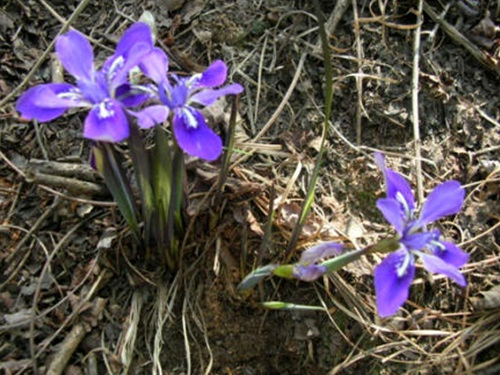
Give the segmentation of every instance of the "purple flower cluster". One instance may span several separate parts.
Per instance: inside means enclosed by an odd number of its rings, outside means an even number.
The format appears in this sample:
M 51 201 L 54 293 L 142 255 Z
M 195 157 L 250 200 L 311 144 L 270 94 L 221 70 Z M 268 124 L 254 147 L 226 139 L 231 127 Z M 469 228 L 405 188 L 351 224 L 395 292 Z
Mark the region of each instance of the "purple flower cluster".
M 386 168 L 384 157 L 380 154 L 375 154 L 376 160 L 385 177 L 387 193 L 387 197 L 377 200 L 377 206 L 388 222 L 392 224 L 397 231 L 400 245 L 399 249 L 387 256 L 375 269 L 375 287 L 377 298 L 377 307 L 379 315 L 383 317 L 395 314 L 408 298 L 410 286 L 415 274 L 415 255 L 422 260 L 423 265 L 429 272 L 443 274 L 456 282 L 460 286 L 466 286 L 466 280 L 459 270 L 467 261 L 469 256 L 453 243 L 442 240 L 438 230 L 427 230 L 426 226 L 442 217 L 458 213 L 463 205 L 465 192 L 458 181 L 447 181 L 437 186 L 429 195 L 420 212 L 420 216 L 416 215 L 415 199 L 410 186 L 403 176 L 396 172 Z
M 223 84 L 227 77 L 227 67 L 223 61 L 216 61 L 204 72 L 183 79 L 172 75 L 172 84 L 167 75 L 168 59 L 164 52 L 154 46 L 150 27 L 143 23 L 134 23 L 124 34 L 117 46 L 115 53 L 107 59 L 101 69 L 95 71 L 92 47 L 84 35 L 76 31 L 70 31 L 56 40 L 56 52 L 63 66 L 76 79 L 76 84 L 61 83 L 41 84 L 26 91 L 17 101 L 17 109 L 24 118 L 47 122 L 59 117 L 70 108 L 79 107 L 89 108 L 89 112 L 85 120 L 83 133 L 84 137 L 95 141 L 118 142 L 127 139 L 130 133 L 129 116 L 135 116 L 140 127 L 147 128 L 163 123 L 172 113 L 173 131 L 179 147 L 188 154 L 210 161 L 218 158 L 222 151 L 222 140 L 207 125 L 199 108 L 213 104 L 218 98 L 224 95 L 242 93 L 242 85 L 234 84 L 218 89 L 213 89 Z M 156 83 L 142 86 L 133 84 L 128 80 L 129 73 L 134 67 L 138 67 Z M 134 109 L 154 99 L 160 102 L 139 110 Z

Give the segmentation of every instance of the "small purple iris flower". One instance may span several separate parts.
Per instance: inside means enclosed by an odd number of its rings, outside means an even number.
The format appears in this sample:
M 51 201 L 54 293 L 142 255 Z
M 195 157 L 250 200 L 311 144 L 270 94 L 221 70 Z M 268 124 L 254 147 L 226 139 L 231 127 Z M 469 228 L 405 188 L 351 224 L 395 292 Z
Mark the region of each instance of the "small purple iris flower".
M 56 52 L 63 66 L 76 80 L 76 85 L 65 83 L 58 83 L 42 84 L 29 89 L 19 98 L 16 108 L 25 119 L 36 119 L 41 122 L 46 122 L 61 116 L 68 108 L 78 107 L 91 108 L 85 120 L 83 133 L 84 137 L 97 141 L 119 142 L 129 137 L 129 127 L 126 108 L 142 104 L 149 96 L 146 89 L 128 83 L 128 73 L 134 67 L 153 49 L 153 42 L 150 27 L 143 23 L 134 23 L 124 34 L 118 44 L 115 53 L 108 59 L 100 70 L 94 70 L 94 57 L 91 45 L 84 35 L 77 31 L 72 30 L 65 34 L 58 37 L 55 46 Z
M 380 316 L 384 317 L 394 315 L 408 298 L 410 286 L 413 280 L 415 272 L 415 255 L 421 258 L 424 267 L 428 272 L 443 274 L 456 282 L 460 286 L 466 286 L 466 280 L 459 270 L 467 261 L 469 256 L 454 244 L 440 239 L 440 232 L 436 230 L 427 231 L 426 226 L 442 217 L 458 213 L 463 205 L 465 191 L 457 181 L 447 181 L 434 188 L 427 198 L 417 218 L 415 214 L 415 199 L 410 186 L 403 176 L 396 172 L 386 168 L 384 157 L 378 152 L 375 156 L 377 164 L 384 173 L 388 197 L 377 200 L 377 206 L 388 222 L 392 224 L 398 233 L 400 248 L 386 257 L 375 269 L 375 287 L 377 298 L 377 308 Z
M 326 266 L 317 264 L 320 260 L 341 254 L 343 250 L 343 245 L 341 244 L 330 242 L 326 242 L 315 246 L 302 252 L 299 262 L 294 265 L 293 270 L 293 276 L 298 279 L 305 281 L 315 281 L 327 271 Z
M 199 108 L 212 105 L 219 98 L 226 95 L 242 93 L 243 88 L 240 84 L 234 83 L 215 90 L 215 88 L 225 83 L 227 76 L 227 67 L 225 63 L 219 60 L 215 61 L 202 73 L 185 78 L 172 75 L 172 84 L 167 77 L 168 63 L 167 55 L 161 50 L 156 47 L 140 65 L 144 73 L 158 84 L 158 96 L 166 109 L 173 114 L 173 129 L 176 140 L 180 148 L 188 154 L 208 161 L 212 161 L 218 158 L 222 151 L 222 142 L 220 138 L 207 124 Z M 158 112 L 150 118 L 139 119 L 139 123 L 144 122 L 141 126 L 151 126 L 152 121 L 163 122 L 162 115 L 157 107 Z

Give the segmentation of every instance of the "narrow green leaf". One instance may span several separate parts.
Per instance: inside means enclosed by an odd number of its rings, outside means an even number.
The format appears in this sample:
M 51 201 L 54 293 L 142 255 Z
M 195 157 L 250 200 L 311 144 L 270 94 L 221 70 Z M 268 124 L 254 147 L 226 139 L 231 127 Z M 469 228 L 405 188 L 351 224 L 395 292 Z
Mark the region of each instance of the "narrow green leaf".
M 144 237 L 148 244 L 150 241 L 152 220 L 155 208 L 155 201 L 151 177 L 151 167 L 149 155 L 142 140 L 138 127 L 131 123 L 130 130 L 130 135 L 128 139 L 128 144 L 136 178 L 141 198 L 142 209 L 142 213 L 144 224 Z
M 323 59 L 325 66 L 325 119 L 323 124 L 320 147 L 313 172 L 309 182 L 305 200 L 302 205 L 298 221 L 293 230 L 292 235 L 286 253 L 286 261 L 289 261 L 297 244 L 298 239 L 306 220 L 307 216 L 314 201 L 315 188 L 320 170 L 326 142 L 328 121 L 331 115 L 331 108 L 333 96 L 333 72 L 330 55 L 330 48 L 324 24 L 324 19 L 323 14 L 320 8 L 318 0 L 313 1 L 318 22 L 320 36 L 322 44 Z
M 337 271 L 346 265 L 354 261 L 359 259 L 362 255 L 367 254 L 368 248 L 357 250 L 349 251 L 335 257 L 327 260 L 321 263 L 321 265 L 325 266 L 327 270 L 326 273 L 329 273 Z
M 259 283 L 263 279 L 272 275 L 274 270 L 277 266 L 275 264 L 271 264 L 256 269 L 246 276 L 240 283 L 237 288 L 238 292 L 244 292 L 252 288 Z
M 322 307 L 318 306 L 302 305 L 284 302 L 278 301 L 270 301 L 266 302 L 262 302 L 261 305 L 265 308 L 275 310 L 297 310 L 320 311 L 324 311 L 326 310 Z
M 216 204 L 220 206 L 220 202 L 223 189 L 229 170 L 231 157 L 234 150 L 235 133 L 239 95 L 236 95 L 233 101 L 232 106 L 229 124 L 229 129 L 226 138 L 226 149 L 223 158 L 221 169 L 219 176 L 217 189 Z
M 128 180 L 125 177 L 123 170 L 112 145 L 106 142 L 97 142 L 93 149 L 97 169 L 103 176 L 106 184 L 111 193 L 128 225 L 136 237 L 137 240 L 140 241 L 140 234 L 137 216 L 137 209 Z
M 168 234 L 169 230 L 168 225 L 170 202 L 172 191 L 172 160 L 171 149 L 167 135 L 165 131 L 162 127 L 155 127 L 155 144 L 152 153 L 153 186 L 155 198 L 154 206 L 155 208 L 154 218 L 155 222 L 154 229 L 154 234 L 157 241 L 158 248 L 163 254 L 170 268 L 174 267 L 175 262 L 169 253 L 168 248 L 169 238 Z

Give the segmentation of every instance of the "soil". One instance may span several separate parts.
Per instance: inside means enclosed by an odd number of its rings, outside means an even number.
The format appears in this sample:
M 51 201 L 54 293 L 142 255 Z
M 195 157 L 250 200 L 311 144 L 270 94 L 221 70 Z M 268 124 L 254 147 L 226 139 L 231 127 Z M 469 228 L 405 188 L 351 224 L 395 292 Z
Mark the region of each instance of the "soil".
M 421 30 L 418 79 L 419 143 L 415 139 L 412 117 L 412 83 L 418 12 L 413 1 L 348 1 L 343 12 L 329 1 L 319 1 L 326 19 L 335 14 L 342 16 L 330 37 L 334 96 L 326 149 L 312 210 L 297 247 L 299 251 L 321 241 L 336 240 L 351 248 L 374 244 L 391 230 L 374 204 L 384 194 L 383 181 L 373 161 L 373 150 L 383 150 L 390 167 L 406 175 L 414 187 L 417 183 L 416 145 L 421 144 L 424 195 L 443 180 L 456 179 L 468 190 L 463 212 L 438 223 L 442 233 L 472 256 L 463 270 L 469 285 L 463 290 L 441 276 L 427 276 L 420 267 L 408 302 L 395 318 L 381 320 L 376 314 L 372 270 L 384 256 L 371 255 L 313 283 L 268 278 L 247 294 L 237 293 L 237 285 L 256 264 L 281 263 L 317 158 L 324 117 L 325 65 L 312 1 L 145 0 L 112 2 L 5 0 L 0 7 L 0 207 L 0 368 L 6 374 L 244 374 L 437 374 L 460 373 L 491 374 L 500 372 L 500 297 L 500 230 L 500 88 L 500 5 L 494 1 L 427 1 Z M 212 60 L 223 59 L 229 66 L 229 79 L 246 87 L 239 101 L 236 156 L 250 155 L 231 170 L 221 201 L 216 202 L 215 187 L 220 165 L 187 159 L 187 230 L 181 272 L 173 273 L 145 264 L 102 180 L 88 171 L 90 142 L 82 137 L 83 112 L 72 112 L 45 125 L 22 119 L 15 109 L 15 101 L 27 87 L 65 78 L 51 45 L 67 21 L 91 39 L 98 64 L 104 61 L 125 29 L 148 10 L 154 16 L 158 42 L 169 54 L 171 72 L 187 73 L 202 71 Z M 37 160 L 75 164 L 71 181 L 89 180 L 105 192 L 84 194 L 78 188 L 32 172 Z M 227 132 L 230 106 L 219 105 L 219 112 L 211 110 L 211 126 L 223 135 Z M 261 301 L 282 301 L 315 308 L 263 309 Z M 277 203 L 268 235 L 269 200 L 275 198 Z M 457 33 L 452 34 L 430 13 L 435 12 Z M 126 159 L 126 146 L 117 146 Z

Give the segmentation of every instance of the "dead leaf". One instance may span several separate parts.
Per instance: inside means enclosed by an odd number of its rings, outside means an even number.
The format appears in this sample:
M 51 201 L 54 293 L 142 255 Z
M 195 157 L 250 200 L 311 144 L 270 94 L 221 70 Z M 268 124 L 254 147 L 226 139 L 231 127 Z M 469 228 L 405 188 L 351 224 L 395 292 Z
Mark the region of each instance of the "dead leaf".
M 260 224 L 257 220 L 254 215 L 248 207 L 242 207 L 241 210 L 233 210 L 233 216 L 238 223 L 243 224 L 249 224 L 250 230 L 262 238 L 264 236 L 264 232 Z
M 487 291 L 483 292 L 479 292 L 479 296 L 471 297 L 470 300 L 475 309 L 482 310 L 495 309 L 500 307 L 500 284 Z

